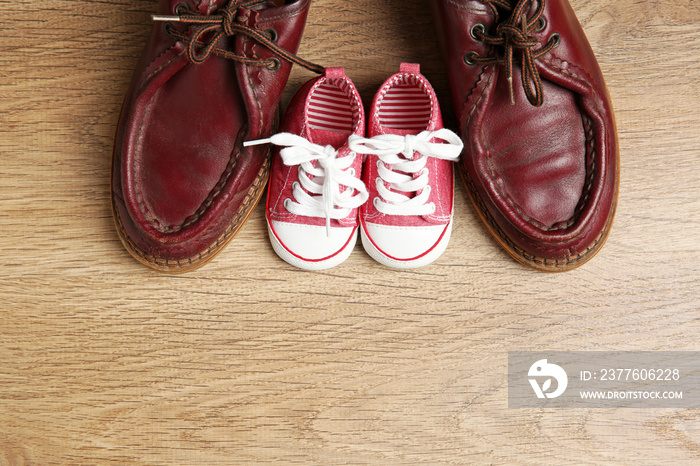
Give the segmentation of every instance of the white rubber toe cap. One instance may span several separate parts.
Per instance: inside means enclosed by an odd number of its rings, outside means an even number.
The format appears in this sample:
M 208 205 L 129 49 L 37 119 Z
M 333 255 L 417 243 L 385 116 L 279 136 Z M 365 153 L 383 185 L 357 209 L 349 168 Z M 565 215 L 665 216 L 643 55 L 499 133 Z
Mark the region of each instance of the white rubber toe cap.
M 268 226 L 269 234 L 273 248 L 280 258 L 297 267 L 308 270 L 321 270 L 330 268 L 340 264 L 348 258 L 356 243 L 357 233 L 357 227 L 331 227 L 329 236 L 325 226 L 307 225 L 275 221 L 269 221 Z
M 379 262 L 387 266 L 395 268 L 414 268 L 428 265 L 440 257 L 447 247 L 451 234 L 452 220 L 446 225 L 435 225 L 420 227 L 389 226 L 370 223 L 362 223 L 362 238 L 363 246 L 369 255 Z

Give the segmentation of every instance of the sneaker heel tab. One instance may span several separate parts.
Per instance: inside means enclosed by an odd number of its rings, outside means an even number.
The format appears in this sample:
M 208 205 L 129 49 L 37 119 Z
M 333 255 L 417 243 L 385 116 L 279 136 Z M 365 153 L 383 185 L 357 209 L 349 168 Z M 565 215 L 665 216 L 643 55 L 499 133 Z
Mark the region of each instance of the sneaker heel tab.
M 415 63 L 401 63 L 400 68 L 400 72 L 408 73 L 417 75 L 420 74 L 420 65 Z
M 324 77 L 328 79 L 338 79 L 345 78 L 345 73 L 344 68 L 340 67 L 330 67 L 324 69 Z

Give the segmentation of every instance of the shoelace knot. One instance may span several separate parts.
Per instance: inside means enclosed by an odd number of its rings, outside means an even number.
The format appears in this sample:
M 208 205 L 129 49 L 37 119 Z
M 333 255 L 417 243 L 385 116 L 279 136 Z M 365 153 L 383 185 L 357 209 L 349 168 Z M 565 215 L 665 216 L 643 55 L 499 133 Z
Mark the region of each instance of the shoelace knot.
M 265 32 L 239 22 L 238 18 L 244 17 L 245 12 L 257 6 L 265 4 L 267 0 L 231 0 L 226 7 L 216 10 L 213 14 L 207 15 L 189 11 L 187 7 L 176 9 L 176 16 L 163 16 L 155 15 L 151 18 L 155 21 L 169 21 L 188 24 L 197 27 L 189 34 L 181 32 L 168 23 L 165 30 L 172 36 L 186 45 L 186 53 L 189 60 L 194 63 L 204 63 L 212 54 L 252 66 L 265 67 L 272 70 L 279 68 L 280 62 L 278 58 L 259 59 L 236 54 L 216 46 L 221 38 L 237 35 L 244 35 L 251 38 L 285 60 L 299 65 L 313 72 L 323 74 L 323 67 L 300 58 L 282 48 Z
M 378 176 L 376 185 L 379 196 L 372 201 L 379 212 L 389 215 L 431 215 L 436 209 L 434 204 L 428 202 L 430 196 L 429 173 L 426 166 L 429 157 L 456 162 L 464 146 L 461 140 L 453 131 L 443 128 L 436 131 L 424 131 L 416 135 L 405 135 L 381 134 L 368 139 L 352 135 L 349 140 L 349 145 L 352 150 L 358 153 L 376 155 L 378 159 Z M 418 193 L 414 198 L 401 193 Z M 430 142 L 434 140 L 440 140 L 445 142 Z
M 339 151 L 329 145 L 323 146 L 315 144 L 300 136 L 289 133 L 279 133 L 268 139 L 245 142 L 244 146 L 269 143 L 284 147 L 280 152 L 284 164 L 290 166 L 299 165 L 298 181 L 293 184 L 292 193 L 294 199 L 286 199 L 284 207 L 292 214 L 313 217 L 325 218 L 327 234 L 330 234 L 330 224 L 332 219 L 345 219 L 351 211 L 365 203 L 369 195 L 364 183 L 357 177 L 351 167 L 357 155 L 355 151 L 344 157 L 338 157 Z
M 543 15 L 545 0 L 520 0 L 513 6 L 509 0 L 481 0 L 491 8 L 496 20 L 495 35 L 488 34 L 483 25 L 477 24 L 471 29 L 472 36 L 476 39 L 492 46 L 503 47 L 503 56 L 480 56 L 474 51 L 467 52 L 464 57 L 464 61 L 469 65 L 487 65 L 496 64 L 505 66 L 509 88 L 511 105 L 515 103 L 513 87 L 513 79 L 514 53 L 519 52 L 522 71 L 522 85 L 529 102 L 536 107 L 543 104 L 543 89 L 540 75 L 537 70 L 535 61 L 559 45 L 561 36 L 557 33 L 551 35 L 544 46 L 539 49 L 535 48 L 539 45 L 537 38 L 531 35 L 533 31 L 543 29 L 546 23 Z M 533 15 L 528 19 L 527 13 L 533 1 L 537 1 L 537 7 Z M 501 20 L 498 8 L 511 12 L 507 19 Z

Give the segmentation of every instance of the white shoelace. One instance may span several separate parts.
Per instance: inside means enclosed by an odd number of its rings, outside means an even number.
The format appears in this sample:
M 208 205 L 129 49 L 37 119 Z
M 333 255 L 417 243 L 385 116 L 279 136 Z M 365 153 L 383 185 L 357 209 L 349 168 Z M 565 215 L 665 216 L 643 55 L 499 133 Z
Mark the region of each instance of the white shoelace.
M 279 133 L 268 139 L 244 142 L 244 146 L 269 143 L 285 147 L 280 152 L 284 164 L 288 166 L 299 165 L 299 181 L 293 184 L 293 199 L 285 199 L 284 206 L 290 213 L 303 216 L 325 218 L 327 235 L 330 235 L 330 227 L 331 219 L 339 220 L 347 217 L 353 209 L 365 203 L 369 196 L 366 186 L 355 174 L 353 169 L 349 169 L 357 156 L 354 150 L 347 156 L 338 158 L 338 151 L 329 145 L 323 146 L 315 144 L 300 136 L 289 133 Z M 347 188 L 341 191 L 341 186 Z
M 418 215 L 429 215 L 435 212 L 436 205 L 427 202 L 430 196 L 429 175 L 426 166 L 429 157 L 451 161 L 457 161 L 464 146 L 460 137 L 448 129 L 443 128 L 436 131 L 424 131 L 416 135 L 407 135 L 403 136 L 390 134 L 378 135 L 368 139 L 353 135 L 349 140 L 349 148 L 358 153 L 375 155 L 379 157 L 376 185 L 379 196 L 372 201 L 379 212 L 389 215 L 413 216 Z M 408 192 L 420 192 L 416 197 L 410 197 L 395 191 Z M 446 142 L 429 142 L 433 139 L 439 139 Z M 387 188 L 386 183 L 393 191 Z

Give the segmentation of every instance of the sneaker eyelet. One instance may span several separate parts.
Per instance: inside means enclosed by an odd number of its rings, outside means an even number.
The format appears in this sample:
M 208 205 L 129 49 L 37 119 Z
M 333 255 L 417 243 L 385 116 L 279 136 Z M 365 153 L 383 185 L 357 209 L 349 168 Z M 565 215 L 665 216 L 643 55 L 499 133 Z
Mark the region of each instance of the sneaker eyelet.
M 276 30 L 272 28 L 269 28 L 264 31 L 267 36 L 269 37 L 272 42 L 277 42 L 278 36 L 278 34 Z
M 374 207 L 378 207 L 379 199 L 380 198 L 376 197 L 374 198 L 373 199 L 373 203 Z
M 290 198 L 286 198 L 285 200 L 284 198 L 283 204 L 284 208 L 289 211 L 290 209 L 291 200 Z
M 351 176 L 355 177 L 356 172 L 354 168 L 352 166 L 348 171 L 348 172 Z
M 484 25 L 480 23 L 475 23 L 472 27 L 470 31 L 470 34 L 473 39 L 480 42 L 481 40 L 477 34 L 481 34 L 481 35 L 485 34 L 486 29 Z
M 477 64 L 476 59 L 480 57 L 479 56 L 476 52 L 472 51 L 468 51 L 464 56 L 463 59 L 464 63 L 470 66 L 478 65 Z

